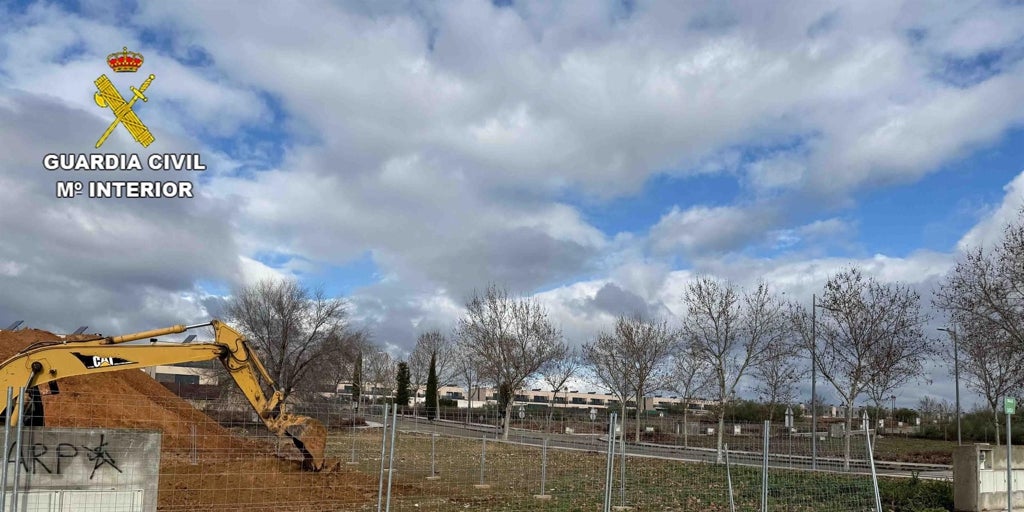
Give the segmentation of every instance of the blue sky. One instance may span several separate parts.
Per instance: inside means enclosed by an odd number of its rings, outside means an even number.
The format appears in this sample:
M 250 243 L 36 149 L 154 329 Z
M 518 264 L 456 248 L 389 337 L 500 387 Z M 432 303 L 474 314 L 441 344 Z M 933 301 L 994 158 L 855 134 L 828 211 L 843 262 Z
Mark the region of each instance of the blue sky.
M 0 322 L 11 316 L 51 329 L 88 324 L 110 331 L 202 320 L 235 288 L 265 277 L 294 278 L 350 300 L 352 319 L 398 356 L 410 348 L 419 331 L 451 327 L 471 291 L 494 281 L 544 301 L 572 344 L 583 343 L 614 320 L 615 306 L 597 300 L 599 291 L 616 289 L 624 307 L 638 304 L 671 317 L 679 313 L 680 290 L 697 274 L 709 273 L 747 287 L 764 280 L 788 296 L 809 298 L 837 268 L 857 264 L 881 279 L 905 282 L 927 293 L 967 247 L 991 243 L 1021 207 L 1024 136 L 1024 6 L 1011 3 L 827 2 L 779 4 L 490 1 L 468 0 L 435 4 L 305 2 L 293 11 L 244 2 L 118 3 L 84 0 L 70 3 L 20 2 L 0 5 L 0 98 L 3 156 L 0 165 L 0 201 L 8 213 L 1 223 Z M 124 90 L 150 72 L 158 76 L 139 111 L 159 141 L 145 152 L 200 152 L 210 170 L 192 177 L 199 195 L 191 200 L 57 200 L 52 193 L 58 177 L 38 165 L 47 152 L 88 152 L 110 116 L 92 103 L 92 80 L 105 71 Z M 140 75 L 113 76 L 103 58 L 125 45 L 146 55 Z M 117 130 L 103 151 L 139 152 L 124 130 Z

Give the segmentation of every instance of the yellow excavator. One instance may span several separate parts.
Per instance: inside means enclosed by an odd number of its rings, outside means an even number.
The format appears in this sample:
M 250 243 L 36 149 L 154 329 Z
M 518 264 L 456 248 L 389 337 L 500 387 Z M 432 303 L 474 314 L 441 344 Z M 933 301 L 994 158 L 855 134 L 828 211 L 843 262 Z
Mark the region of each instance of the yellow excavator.
M 160 365 L 205 361 L 217 359 L 222 363 L 269 430 L 280 436 L 290 438 L 303 456 L 303 469 L 319 472 L 325 465 L 326 430 L 323 424 L 312 418 L 283 412 L 283 396 L 244 336 L 222 322 L 213 320 L 207 323 L 186 326 L 182 325 L 112 337 L 86 336 L 79 339 L 70 335 L 64 339 L 34 343 L 0 365 L 0 390 L 9 386 L 17 390 L 23 385 L 27 391 L 25 418 L 19 418 L 22 408 L 15 405 L 3 414 L 13 426 L 20 420 L 25 424 L 42 425 L 42 415 L 29 412 L 42 410 L 38 386 L 48 384 L 55 390 L 55 381 L 72 376 L 137 369 Z M 203 327 L 212 327 L 215 334 L 214 341 L 185 343 L 160 341 L 156 338 Z M 148 339 L 149 343 L 127 343 Z

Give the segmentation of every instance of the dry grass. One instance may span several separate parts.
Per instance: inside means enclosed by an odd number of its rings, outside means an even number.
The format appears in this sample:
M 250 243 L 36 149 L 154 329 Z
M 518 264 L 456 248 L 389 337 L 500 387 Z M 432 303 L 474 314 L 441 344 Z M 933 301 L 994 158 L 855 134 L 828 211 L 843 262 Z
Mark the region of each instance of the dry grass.
M 400 432 L 396 446 L 394 482 L 401 484 L 392 499 L 392 510 L 549 511 L 599 510 L 602 504 L 604 489 L 605 455 L 595 452 L 549 449 L 546 492 L 553 498 L 543 502 L 532 497 L 540 492 L 541 453 L 539 448 L 492 441 L 487 442 L 486 465 L 483 481 L 492 487 L 478 490 L 474 485 L 480 483 L 481 440 L 437 437 L 435 463 L 440 480 L 426 480 L 431 473 L 431 444 L 429 436 Z M 725 466 L 630 457 L 627 462 L 627 480 L 625 503 L 639 510 L 693 510 L 726 511 L 729 506 Z M 773 469 L 769 474 L 770 504 L 774 510 L 811 511 L 861 511 L 873 505 L 870 478 Z M 760 468 L 734 467 L 732 471 L 738 509 L 758 509 L 761 479 Z M 370 476 L 378 475 L 380 467 L 381 444 L 380 429 L 357 433 L 355 441 L 358 464 L 353 467 Z M 353 437 L 348 432 L 334 435 L 329 443 L 329 457 L 350 461 Z M 618 464 L 612 504 L 620 504 Z

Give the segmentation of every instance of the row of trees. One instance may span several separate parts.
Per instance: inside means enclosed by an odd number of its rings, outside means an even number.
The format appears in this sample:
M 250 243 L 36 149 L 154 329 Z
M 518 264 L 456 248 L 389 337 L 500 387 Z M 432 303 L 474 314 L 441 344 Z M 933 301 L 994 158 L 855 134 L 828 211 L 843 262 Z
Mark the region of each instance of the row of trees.
M 638 404 L 634 436 L 638 439 L 642 397 L 670 388 L 685 397 L 706 396 L 717 402 L 717 443 L 720 458 L 727 405 L 737 397 L 740 386 L 747 382 L 773 415 L 778 407 L 795 401 L 798 384 L 809 368 L 812 354 L 817 355 L 818 371 L 844 402 L 846 431 L 851 431 L 855 405 L 866 390 L 890 390 L 920 375 L 931 342 L 921 334 L 925 318 L 920 309 L 920 297 L 906 286 L 880 283 L 852 267 L 830 277 L 824 287 L 821 319 L 808 307 L 786 300 L 763 283 L 748 290 L 708 276 L 697 278 L 684 289 L 679 328 L 671 329 L 665 321 L 646 320 L 638 316 L 618 318 L 613 331 L 599 335 L 595 341 L 584 345 L 584 358 L 602 384 L 620 398 L 621 405 L 630 397 Z M 849 457 L 849 438 L 844 449 Z
M 699 276 L 684 288 L 677 323 L 635 315 L 620 316 L 611 328 L 573 350 L 540 303 L 492 285 L 470 297 L 450 337 L 437 330 L 424 332 L 401 365 L 388 352 L 372 345 L 367 334 L 349 327 L 343 302 L 309 292 L 293 282 L 261 283 L 236 294 L 227 312 L 256 345 L 286 396 L 309 380 L 316 389 L 351 379 L 357 397 L 363 381 L 374 383 L 390 396 L 395 387 L 428 387 L 428 410 L 436 410 L 438 383 L 460 382 L 472 401 L 472 391 L 483 384 L 497 387 L 499 407 L 504 411 L 504 434 L 507 438 L 515 393 L 529 383 L 544 382 L 558 394 L 574 379 L 592 380 L 617 397 L 624 421 L 627 402 L 635 402 L 637 419 L 644 409 L 643 398 L 661 390 L 672 390 L 685 397 L 703 396 L 718 402 L 718 444 L 720 457 L 726 405 L 747 387 L 769 406 L 770 417 L 780 405 L 792 403 L 812 362 L 844 406 L 846 430 L 851 431 L 855 408 L 866 397 L 878 407 L 895 391 L 924 376 L 927 357 L 942 352 L 936 337 L 923 332 L 927 320 L 919 294 L 906 284 L 881 282 L 852 267 L 830 275 L 813 307 L 788 299 L 763 283 L 747 289 L 711 276 Z M 1024 227 L 1010 226 L 1001 244 L 991 250 L 976 249 L 965 256 L 941 283 L 933 303 L 950 316 L 968 385 L 985 397 L 994 413 L 1002 396 L 1018 392 L 1024 383 Z M 638 420 L 633 435 L 640 440 Z M 849 459 L 849 438 L 844 449 Z
M 543 380 L 558 394 L 573 378 L 592 379 L 617 397 L 624 420 L 628 401 L 636 404 L 635 440 L 640 438 L 639 416 L 644 409 L 644 398 L 660 390 L 673 389 L 685 397 L 706 395 L 724 405 L 736 397 L 739 386 L 748 375 L 757 383 L 756 390 L 771 407 L 794 400 L 797 382 L 805 372 L 797 357 L 807 337 L 798 336 L 808 311 L 785 301 L 763 284 L 747 292 L 730 283 L 703 276 L 688 286 L 683 297 L 684 313 L 679 327 L 637 315 L 619 317 L 611 331 L 601 333 L 578 352 L 571 350 L 538 301 L 515 296 L 494 285 L 471 297 L 450 339 L 438 330 L 422 333 L 406 361 L 397 361 L 386 351 L 372 345 L 367 334 L 348 327 L 343 303 L 289 282 L 264 282 L 238 293 L 228 312 L 261 352 L 278 385 L 287 396 L 296 391 L 334 390 L 340 382 L 350 380 L 357 400 L 364 382 L 372 382 L 377 392 L 407 404 L 412 390 L 427 383 L 428 415 L 436 409 L 438 382 L 461 381 L 469 391 L 483 383 L 497 387 L 507 438 L 515 393 L 534 380 Z M 854 269 L 835 275 L 826 286 L 824 302 L 834 321 L 822 320 L 819 362 L 822 373 L 852 405 L 864 388 L 899 381 L 900 371 L 921 367 L 913 359 L 922 352 L 907 340 L 920 331 L 916 297 L 898 286 L 877 284 Z M 721 445 L 725 408 L 719 407 L 719 443 Z M 847 422 L 852 421 L 852 406 L 847 406 Z

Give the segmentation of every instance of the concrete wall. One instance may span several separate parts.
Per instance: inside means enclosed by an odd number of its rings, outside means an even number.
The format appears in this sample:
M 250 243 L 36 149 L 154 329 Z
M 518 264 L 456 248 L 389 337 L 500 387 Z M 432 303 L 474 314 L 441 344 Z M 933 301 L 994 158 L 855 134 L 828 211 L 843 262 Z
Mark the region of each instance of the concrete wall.
M 954 506 L 957 511 L 979 512 L 986 511 L 1005 511 L 1007 503 L 1006 489 L 1007 469 L 1006 446 L 998 446 L 986 444 L 957 447 L 954 451 L 953 463 L 954 489 Z M 1024 446 L 1015 445 L 1013 449 L 1012 482 L 1014 510 L 1024 510 Z
M 105 429 L 40 428 L 24 428 L 18 483 L 19 511 L 57 511 L 156 512 L 161 436 L 158 431 Z M 16 467 L 15 456 L 15 432 L 12 427 L 8 447 L 7 478 L 4 489 L 7 493 L 7 507 L 11 508 L 11 495 Z

